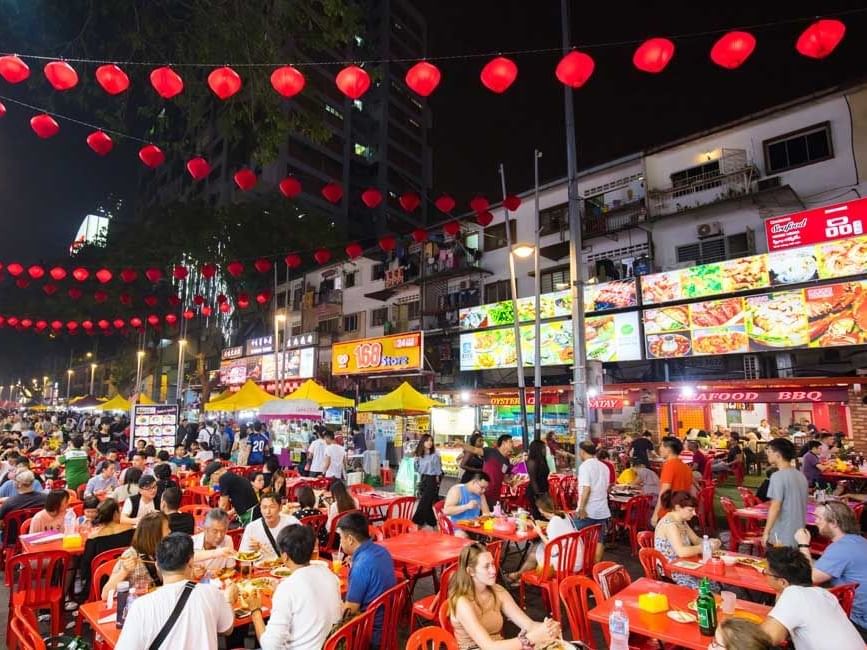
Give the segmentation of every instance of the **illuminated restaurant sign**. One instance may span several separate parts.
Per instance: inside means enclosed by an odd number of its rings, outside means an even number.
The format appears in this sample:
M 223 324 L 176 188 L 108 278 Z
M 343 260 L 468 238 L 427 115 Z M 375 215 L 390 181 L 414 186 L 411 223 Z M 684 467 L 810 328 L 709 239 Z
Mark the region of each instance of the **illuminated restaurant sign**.
M 828 388 L 794 387 L 776 390 L 762 389 L 755 390 L 734 388 L 709 391 L 698 391 L 686 392 L 675 389 L 664 389 L 659 391 L 658 401 L 662 403 L 797 403 L 824 402 L 848 402 L 848 390 L 844 388 Z
M 272 335 L 265 336 L 248 339 L 245 344 L 245 355 L 249 356 L 272 353 L 274 352 L 273 339 Z
M 520 403 L 519 396 L 514 395 L 510 396 L 494 396 L 490 398 L 490 406 L 518 406 Z M 561 403 L 559 394 L 546 393 L 541 394 L 541 403 L 544 405 L 557 404 Z M 526 404 L 530 406 L 535 405 L 535 395 L 529 390 L 526 396 Z
M 375 373 L 416 371 L 422 368 L 423 333 L 419 332 L 410 332 L 396 335 L 340 342 L 332 344 L 332 374 L 337 375 L 371 374 Z
M 244 352 L 244 346 L 232 346 L 234 347 L 224 348 L 221 352 L 221 359 L 224 360 L 236 359 L 242 357 Z
M 621 409 L 624 405 L 624 401 L 622 397 L 613 397 L 600 396 L 587 399 L 589 408 L 598 409 Z
M 847 202 L 770 218 L 765 221 L 768 250 L 775 251 L 863 235 L 867 233 L 865 226 L 867 219 L 867 197 Z

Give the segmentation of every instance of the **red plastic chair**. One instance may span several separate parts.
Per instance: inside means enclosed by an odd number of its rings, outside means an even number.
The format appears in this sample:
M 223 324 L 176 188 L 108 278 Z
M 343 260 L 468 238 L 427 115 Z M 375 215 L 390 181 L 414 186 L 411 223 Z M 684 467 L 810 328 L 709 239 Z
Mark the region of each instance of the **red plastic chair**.
M 739 487 L 743 485 L 743 483 L 745 472 L 744 463 L 739 461 L 732 464 L 730 467 L 735 478 L 736 484 Z
M 444 500 L 441 500 L 434 503 L 433 508 L 437 523 L 438 531 L 443 534 L 450 535 L 454 535 L 454 526 L 450 519 L 443 513 Z
M 742 527 L 741 522 L 735 511 L 737 509 L 733 501 L 726 497 L 720 497 L 720 502 L 724 511 L 730 532 L 730 537 L 729 550 L 736 553 L 741 544 L 752 546 L 756 554 L 762 556 L 764 553 L 761 537 L 757 535 L 751 535 Z
M 646 531 L 650 525 L 650 519 L 653 507 L 654 497 L 649 495 L 642 495 L 633 497 L 627 501 L 624 507 L 624 517 L 621 525 L 628 535 L 632 553 L 636 554 L 638 549 L 637 534 L 642 531 Z
M 559 585 L 559 597 L 565 607 L 572 638 L 581 639 L 587 644 L 593 638 L 593 634 L 591 622 L 587 615 L 591 608 L 604 601 L 604 597 L 601 589 L 593 580 L 581 575 L 566 577 Z M 610 644 L 610 636 L 607 625 L 602 625 L 606 648 Z M 590 603 L 591 595 L 594 602 Z
M 488 553 L 489 551 L 492 556 L 494 564 L 498 571 L 500 570 L 502 556 L 505 545 L 504 541 L 501 540 L 497 541 L 493 541 L 487 544 Z
M 84 492 L 86 488 L 86 483 L 78 486 L 75 491 L 78 498 L 78 499 L 83 501 L 84 497 Z
M 454 630 L 450 616 L 450 608 L 448 600 L 446 598 L 440 605 L 437 615 L 438 622 L 440 627 L 441 628 L 451 634 L 454 634 Z
M 396 518 L 392 519 L 387 519 L 380 528 L 383 538 L 386 539 L 409 532 L 415 531 L 419 528 L 410 519 L 400 518 Z
M 411 608 L 410 619 L 410 632 L 414 631 L 416 627 L 416 617 L 432 622 L 436 621 L 440 604 L 446 602 L 448 593 L 448 586 L 451 579 L 457 569 L 457 564 L 452 564 L 442 571 L 440 579 L 440 584 L 438 592 L 424 597 L 414 602 Z
M 655 548 L 655 531 L 642 531 L 637 534 L 636 539 L 639 549 L 644 548 Z
M 321 490 L 326 491 L 330 490 L 330 483 L 329 479 L 322 477 L 324 478 L 318 478 L 307 482 L 307 485 L 313 490 Z
M 716 536 L 717 532 L 717 527 L 716 516 L 714 508 L 715 490 L 715 484 L 711 483 L 699 490 L 697 497 L 698 504 L 697 513 L 701 529 L 710 536 Z
M 244 529 L 242 528 L 235 528 L 227 531 L 227 534 L 232 541 L 235 549 L 237 550 L 240 549 L 241 539 L 242 541 Z
M 847 617 L 850 617 L 856 594 L 858 583 L 845 583 L 829 588 L 828 591 L 834 595 L 838 600 Z
M 325 526 L 327 523 L 327 515 L 323 514 L 319 515 L 311 515 L 306 517 L 302 517 L 299 521 L 302 525 L 310 526 L 313 529 L 317 539 L 319 538 L 320 532 Z
M 368 534 L 370 539 L 376 542 L 384 540 L 385 538 L 382 528 L 371 524 L 368 527 Z
M 18 536 L 22 525 L 26 520 L 31 518 L 40 512 L 41 508 L 26 508 L 28 509 L 14 510 L 7 513 L 3 518 L 3 525 L 2 546 L 0 546 L 0 561 L 5 565 L 18 550 Z
M 18 535 L 20 536 L 29 534 L 32 521 L 33 521 L 33 516 L 23 521 L 19 529 Z
M 23 609 L 16 608 L 10 612 L 9 629 L 7 633 L 7 640 L 10 650 L 45 650 L 46 646 L 38 630 L 38 625 L 32 616 L 28 617 Z
M 369 604 L 366 611 L 371 612 L 375 618 L 378 609 L 383 609 L 382 631 L 378 650 L 399 650 L 397 637 L 400 619 L 406 607 L 409 591 L 409 581 L 403 581 L 384 592 Z
M 568 511 L 576 510 L 577 504 L 577 478 L 573 476 L 567 476 L 561 479 L 560 490 L 560 498 L 561 500 L 559 506 L 561 510 Z
M 366 483 L 356 483 L 347 487 L 349 493 L 354 496 L 362 493 L 374 491 L 374 487 Z
M 373 627 L 373 610 L 369 610 L 356 616 L 333 633 L 325 642 L 323 650 L 370 650 Z
M 744 507 L 753 507 L 761 504 L 761 501 L 749 488 L 741 486 L 737 486 L 737 490 L 741 497 L 744 505 Z
M 606 599 L 611 597 L 630 585 L 632 581 L 631 577 L 625 567 L 617 563 L 609 561 L 603 561 L 593 565 L 592 573 L 593 579 L 600 587 Z
M 106 562 L 97 567 L 92 573 L 90 586 L 89 601 L 92 602 L 102 600 L 101 594 L 103 586 L 107 582 L 114 570 L 114 563 L 110 562 Z
M 713 462 L 711 458 L 707 458 L 703 470 L 702 475 L 703 483 L 704 487 L 709 487 L 714 484 L 713 473 Z
M 210 506 L 201 504 L 195 504 L 193 505 L 184 505 L 179 508 L 180 513 L 191 513 L 196 520 L 204 519 L 207 514 L 211 510 Z
M 407 496 L 396 500 L 389 505 L 386 512 L 386 520 L 401 518 L 406 519 L 411 519 L 416 506 L 416 498 Z
M 654 548 L 643 548 L 639 550 L 639 559 L 646 577 L 655 580 L 668 580 L 670 577 L 670 571 L 668 561 L 662 553 Z
M 10 587 L 10 609 L 19 608 L 34 611 L 41 609 L 51 609 L 51 635 L 60 635 L 64 628 L 63 609 L 66 577 L 71 565 L 71 555 L 64 551 L 44 551 L 42 552 L 21 554 L 13 557 L 7 564 L 5 571 L 7 583 Z
M 125 552 L 127 547 L 119 547 L 117 548 L 111 549 L 98 554 L 92 559 L 90 569 L 93 574 L 100 567 L 104 565 L 114 566 L 115 561 Z
M 456 640 L 452 634 L 440 628 L 432 626 L 428 626 L 417 631 L 410 636 L 405 646 L 405 650 L 458 650 L 458 645 Z

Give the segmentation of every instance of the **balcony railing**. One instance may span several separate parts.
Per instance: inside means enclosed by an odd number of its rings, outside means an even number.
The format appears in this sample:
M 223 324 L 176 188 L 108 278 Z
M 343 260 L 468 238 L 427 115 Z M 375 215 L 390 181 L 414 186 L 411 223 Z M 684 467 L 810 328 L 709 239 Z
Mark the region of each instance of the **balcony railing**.
M 315 295 L 314 306 L 323 304 L 338 305 L 342 305 L 343 299 L 343 290 L 331 289 L 321 291 Z
M 743 166 L 725 171 L 697 176 L 684 183 L 666 189 L 651 189 L 648 193 L 650 201 L 650 216 L 656 218 L 728 200 L 756 192 L 759 170 L 751 163 L 744 161 Z
M 611 207 L 602 213 L 585 213 L 583 224 L 584 237 L 589 237 L 607 235 L 634 226 L 646 220 L 647 212 L 643 197 L 629 203 Z

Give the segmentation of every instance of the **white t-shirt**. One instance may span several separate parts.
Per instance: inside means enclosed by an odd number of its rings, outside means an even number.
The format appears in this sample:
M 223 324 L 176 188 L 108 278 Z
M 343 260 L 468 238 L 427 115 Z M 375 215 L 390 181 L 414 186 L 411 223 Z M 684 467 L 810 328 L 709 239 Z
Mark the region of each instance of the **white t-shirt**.
M 139 508 L 135 519 L 140 519 L 147 514 L 156 511 L 156 503 L 152 500 L 151 502 L 147 503 L 142 499 L 139 504 Z M 123 503 L 122 513 L 124 516 L 131 517 L 133 503 L 131 499 L 126 499 Z
M 336 444 L 326 444 L 324 454 L 330 461 L 324 476 L 331 478 L 345 478 L 344 461 L 346 452 L 343 446 Z
M 209 560 L 202 561 L 199 564 L 209 571 L 218 571 L 227 568 L 235 567 L 233 558 L 216 557 Z M 193 535 L 194 550 L 204 550 L 204 532 Z M 231 539 L 227 534 L 223 540 L 221 547 L 235 550 Z
M 251 541 L 255 540 L 259 542 L 261 551 L 264 559 L 268 560 L 277 558 L 277 554 L 264 530 L 264 518 L 258 518 L 245 527 L 239 550 L 240 551 L 252 551 Z M 300 523 L 296 517 L 281 513 L 276 527 L 269 529 L 276 543 L 280 531 L 288 525 L 296 525 Z
M 564 517 L 554 516 L 549 520 L 546 531 L 549 542 L 561 536 L 577 532 L 569 516 Z M 583 564 L 583 556 L 584 546 L 583 542 L 579 542 L 574 571 L 579 573 Z M 536 546 L 535 554 L 537 565 L 541 567 L 544 562 L 545 546 L 539 542 Z M 552 549 L 551 559 L 555 566 L 559 553 L 557 549 Z
M 218 634 L 231 629 L 234 624 L 234 613 L 221 591 L 211 584 L 197 584 L 161 647 L 166 648 L 209 650 L 218 650 Z M 130 607 L 126 620 L 115 650 L 140 650 L 148 648 L 164 625 L 180 597 L 186 582 L 181 581 L 163 586 L 148 594 L 136 599 Z
M 339 579 L 330 570 L 328 566 L 311 565 L 297 569 L 291 576 L 281 580 L 273 595 L 270 620 L 260 640 L 261 650 L 321 650 L 332 626 L 340 620 L 342 613 Z
M 308 451 L 308 454 L 311 459 L 310 467 L 310 471 L 319 473 L 324 472 L 324 465 L 326 449 L 326 443 L 321 439 L 316 439 L 311 444 Z
M 844 612 L 835 596 L 822 587 L 787 586 L 781 593 L 769 615 L 786 628 L 790 634 L 795 650 L 858 649 L 864 648 L 864 641 Z
M 587 517 L 594 519 L 609 519 L 611 515 L 608 503 L 608 489 L 610 478 L 610 472 L 607 466 L 596 458 L 590 458 L 581 462 L 578 474 L 578 489 L 579 499 L 585 487 L 590 486 L 590 494 L 586 506 Z
M 208 426 L 205 426 L 198 430 L 197 438 L 197 442 L 202 443 L 202 442 L 209 443 L 211 436 L 215 433 L 214 429 Z

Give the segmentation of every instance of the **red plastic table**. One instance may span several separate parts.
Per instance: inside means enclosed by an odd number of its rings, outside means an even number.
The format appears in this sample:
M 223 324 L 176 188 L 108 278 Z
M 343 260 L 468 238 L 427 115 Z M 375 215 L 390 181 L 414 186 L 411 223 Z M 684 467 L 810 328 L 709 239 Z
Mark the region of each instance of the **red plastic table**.
M 70 548 L 64 548 L 62 537 L 55 540 L 42 543 L 33 543 L 31 535 L 26 535 L 19 538 L 23 553 L 37 553 L 49 551 L 65 551 L 73 555 L 83 555 L 85 540 L 83 537 L 80 544 Z
M 736 515 L 743 518 L 748 519 L 763 521 L 767 519 L 769 507 L 769 502 L 765 502 L 752 507 L 743 507 L 734 511 Z M 812 499 L 807 502 L 806 516 L 805 521 L 807 525 L 816 525 L 815 513 L 816 507 L 823 504 L 813 501 Z M 855 505 L 855 501 L 846 503 L 851 507 Z
M 728 585 L 732 585 L 755 591 L 773 594 L 774 590 L 768 585 L 763 573 L 756 569 L 742 564 L 736 564 L 732 566 L 721 566 L 723 573 L 719 573 L 713 570 L 713 565 L 702 563 L 700 554 L 689 558 L 683 558 L 669 564 L 672 571 L 701 578 L 706 576 L 709 580 Z M 755 557 L 732 553 L 726 555 L 737 555 L 745 557 Z M 695 568 L 693 564 L 701 565 Z
M 630 632 L 650 637 L 660 641 L 695 650 L 706 650 L 712 638 L 700 634 L 697 622 L 687 623 L 678 623 L 668 617 L 666 612 L 652 614 L 638 609 L 638 598 L 640 594 L 651 592 L 663 593 L 667 596 L 670 608 L 688 611 L 688 603 L 697 597 L 697 592 L 690 588 L 645 578 L 641 578 L 611 598 L 604 601 L 587 614 L 592 621 L 605 625 L 614 606 L 615 599 L 622 601 L 625 612 L 629 620 Z M 736 611 L 748 612 L 764 619 L 772 608 L 738 599 L 736 603 Z M 718 620 L 722 620 L 726 617 L 718 609 Z
M 386 495 L 375 492 L 360 492 L 354 496 L 360 507 L 363 510 L 369 515 L 378 516 L 379 521 L 384 519 L 385 514 L 384 510 L 399 499 L 404 498 L 404 495 L 390 493 Z
M 389 551 L 394 561 L 417 567 L 423 571 L 429 571 L 452 563 L 456 561 L 464 547 L 470 544 L 472 540 L 453 536 L 431 531 L 413 531 L 377 542 Z
M 184 489 L 184 491 L 196 496 L 199 503 L 206 505 L 210 503 L 210 498 L 217 493 L 209 486 L 195 485 Z

